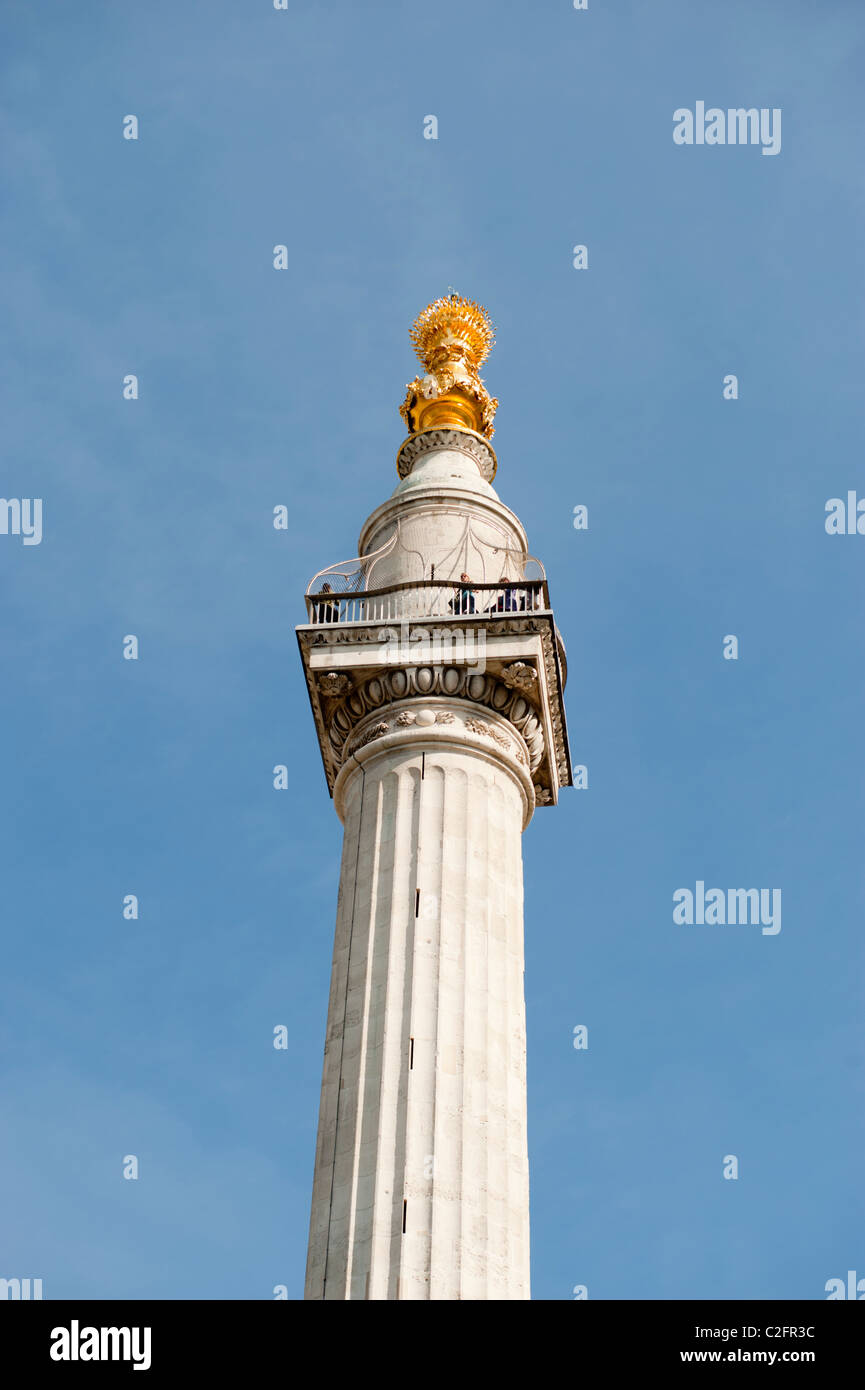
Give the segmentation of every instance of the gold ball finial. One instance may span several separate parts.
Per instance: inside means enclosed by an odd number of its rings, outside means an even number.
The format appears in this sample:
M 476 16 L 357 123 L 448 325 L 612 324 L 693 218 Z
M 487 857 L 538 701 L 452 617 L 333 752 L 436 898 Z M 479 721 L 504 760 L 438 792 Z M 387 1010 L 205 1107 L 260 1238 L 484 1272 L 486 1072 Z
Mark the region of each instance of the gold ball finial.
M 479 304 L 460 295 L 449 286 L 447 296 L 435 300 L 419 314 L 408 334 L 427 375 L 409 384 L 401 413 L 411 434 L 434 428 L 467 428 L 490 438 L 494 432 L 492 423 L 498 402 L 490 396 L 479 375 L 479 368 L 486 359 L 495 340 L 495 332 L 487 311 Z

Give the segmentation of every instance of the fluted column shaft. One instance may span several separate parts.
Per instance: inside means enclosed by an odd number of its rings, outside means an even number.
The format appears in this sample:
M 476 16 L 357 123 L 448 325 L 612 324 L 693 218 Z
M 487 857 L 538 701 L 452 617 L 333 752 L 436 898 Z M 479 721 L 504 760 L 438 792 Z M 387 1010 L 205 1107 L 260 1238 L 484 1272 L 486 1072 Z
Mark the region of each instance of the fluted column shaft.
M 520 738 L 511 727 L 511 753 L 466 732 L 466 703 L 437 701 L 438 718 L 451 721 L 428 729 L 417 723 L 369 743 L 346 760 L 335 796 L 345 827 L 317 1147 L 306 1290 L 307 1299 L 528 1299 L 529 1257 L 521 832 L 530 811 L 531 782 L 511 756 Z

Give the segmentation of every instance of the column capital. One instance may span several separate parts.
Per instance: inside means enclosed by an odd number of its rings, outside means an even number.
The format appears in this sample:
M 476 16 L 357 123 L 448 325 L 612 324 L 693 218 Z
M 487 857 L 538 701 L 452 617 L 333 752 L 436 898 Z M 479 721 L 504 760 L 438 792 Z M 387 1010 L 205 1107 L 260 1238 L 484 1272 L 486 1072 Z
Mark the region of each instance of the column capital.
M 397 754 L 399 759 L 449 749 L 503 767 L 518 784 L 523 800 L 523 830 L 531 819 L 537 799 L 530 768 L 531 754 L 524 738 L 509 719 L 488 707 L 461 698 L 431 697 L 416 693 L 412 698 L 395 702 L 359 721 L 347 740 L 341 766 L 334 785 L 334 804 L 340 819 L 344 821 L 347 786 L 363 766 L 375 759 Z

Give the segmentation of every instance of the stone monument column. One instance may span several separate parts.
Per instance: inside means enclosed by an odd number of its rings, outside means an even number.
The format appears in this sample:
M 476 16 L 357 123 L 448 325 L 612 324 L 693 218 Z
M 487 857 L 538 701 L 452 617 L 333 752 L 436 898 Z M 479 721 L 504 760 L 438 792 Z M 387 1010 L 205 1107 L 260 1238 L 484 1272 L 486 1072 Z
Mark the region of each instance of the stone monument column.
M 427 307 L 411 333 L 426 374 L 409 385 L 402 411 L 410 432 L 397 457 L 400 484 L 363 526 L 358 561 L 317 574 L 307 596 L 309 622 L 297 630 L 328 782 L 344 834 L 315 1166 L 305 1298 L 310 1299 L 525 1299 L 530 1296 L 522 868 L 521 834 L 537 806 L 551 806 L 570 777 L 563 704 L 564 651 L 553 620 L 542 566 L 528 556 L 523 528 L 491 487 L 497 462 L 489 441 L 495 407 L 477 373 L 493 339 L 488 317 L 480 307 L 455 295 Z

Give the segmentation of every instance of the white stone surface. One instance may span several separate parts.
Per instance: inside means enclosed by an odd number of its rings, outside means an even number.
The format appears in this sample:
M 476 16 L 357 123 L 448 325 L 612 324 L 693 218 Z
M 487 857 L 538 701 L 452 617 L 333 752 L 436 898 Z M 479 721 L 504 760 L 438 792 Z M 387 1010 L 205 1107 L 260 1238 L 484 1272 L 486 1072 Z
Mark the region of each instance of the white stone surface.
M 423 749 L 423 725 L 406 731 L 406 749 L 364 749 L 365 760 L 342 775 L 346 821 L 317 1151 L 306 1290 L 307 1299 L 520 1299 L 529 1297 L 529 1222 L 526 1118 L 521 835 L 524 793 L 515 773 L 491 751 L 436 745 Z
M 515 561 L 527 553 L 527 537 L 517 517 L 501 502 L 492 486 L 483 480 L 475 462 L 458 450 L 434 449 L 417 460 L 410 475 L 399 484 L 389 500 L 374 511 L 361 532 L 359 548 L 361 554 L 376 551 L 400 526 L 400 545 L 376 564 L 374 586 L 381 587 L 421 577 L 429 578 L 432 564 L 439 579 L 457 579 L 463 570 L 476 582 L 497 582 L 505 571 L 516 578 Z
M 316 1156 L 305 1298 L 316 1300 L 529 1299 L 530 1293 L 521 832 L 535 805 L 521 737 L 505 719 L 465 699 L 435 700 L 426 712 L 418 695 L 405 726 L 394 718 L 406 701 L 371 714 L 354 730 L 333 794 L 345 826 Z M 436 578 L 456 578 L 464 569 L 474 582 L 499 582 L 505 552 L 526 553 L 524 529 L 465 453 L 441 447 L 419 457 L 391 498 L 371 515 L 361 535 L 361 553 L 373 552 L 399 525 L 401 545 L 376 568 L 375 587 L 410 581 L 436 565 Z M 329 647 L 317 657 L 329 670 L 348 671 L 370 658 L 356 648 Z

